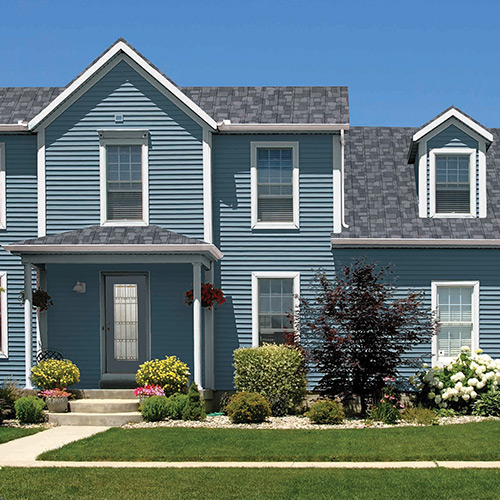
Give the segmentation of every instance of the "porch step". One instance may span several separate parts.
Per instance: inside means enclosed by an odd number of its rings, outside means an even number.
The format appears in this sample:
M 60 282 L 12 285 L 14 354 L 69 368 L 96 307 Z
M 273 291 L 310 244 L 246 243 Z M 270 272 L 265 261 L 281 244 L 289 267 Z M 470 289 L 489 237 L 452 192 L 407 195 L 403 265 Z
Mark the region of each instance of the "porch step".
M 83 399 L 71 401 L 69 402 L 70 412 L 75 413 L 90 413 L 103 414 L 114 413 L 133 412 L 137 412 L 139 407 L 139 401 L 136 397 L 137 400 L 129 399 Z
M 134 391 L 131 389 L 82 389 L 73 391 L 77 394 L 77 397 L 85 399 L 104 399 L 109 400 L 114 399 L 118 399 L 122 400 L 125 399 L 138 401 L 138 397 L 134 395 Z
M 49 422 L 56 425 L 77 426 L 121 426 L 130 423 L 142 422 L 142 415 L 138 412 L 127 412 L 105 413 L 70 413 L 49 413 Z

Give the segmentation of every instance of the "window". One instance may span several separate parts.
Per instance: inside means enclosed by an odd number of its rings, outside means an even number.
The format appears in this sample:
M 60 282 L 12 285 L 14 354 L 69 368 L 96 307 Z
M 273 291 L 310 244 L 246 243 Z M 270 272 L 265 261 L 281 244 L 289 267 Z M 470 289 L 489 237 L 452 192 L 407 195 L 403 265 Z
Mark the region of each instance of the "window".
M 252 142 L 252 166 L 251 170 L 252 184 L 252 228 L 298 228 L 299 224 L 298 187 L 298 143 L 292 142 Z
M 148 223 L 148 133 L 145 131 L 123 130 L 100 131 L 101 143 L 101 223 L 105 225 L 142 225 Z
M 0 294 L 0 358 L 4 358 L 8 357 L 8 332 L 7 309 L 7 272 L 0 272 L 0 286 L 3 290 Z
M 291 317 L 297 307 L 300 284 L 298 273 L 265 273 L 254 273 L 252 278 L 253 308 L 253 345 L 257 346 L 263 343 L 283 343 L 285 339 L 285 334 L 293 329 L 293 321 Z
M 6 229 L 6 163 L 5 144 L 0 142 L 0 229 Z
M 433 353 L 439 362 L 446 363 L 460 353 L 461 347 L 466 346 L 472 349 L 477 348 L 478 316 L 478 300 L 479 282 L 433 282 L 433 308 L 436 312 L 437 328 L 437 335 L 435 336 Z
M 476 212 L 475 202 L 476 198 L 475 150 L 460 148 L 443 148 L 431 151 L 432 172 L 431 183 L 431 214 L 438 216 L 475 216 Z

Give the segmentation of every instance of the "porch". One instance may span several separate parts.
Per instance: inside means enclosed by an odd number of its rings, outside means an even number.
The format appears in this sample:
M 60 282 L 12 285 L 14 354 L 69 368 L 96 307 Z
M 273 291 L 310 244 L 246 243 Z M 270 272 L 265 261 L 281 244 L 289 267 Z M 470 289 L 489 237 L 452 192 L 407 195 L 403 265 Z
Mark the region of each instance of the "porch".
M 213 245 L 154 226 L 109 227 L 93 226 L 87 228 L 5 245 L 6 250 L 20 257 L 24 267 L 26 376 L 27 387 L 31 387 L 29 377 L 37 350 L 57 349 L 78 366 L 81 373 L 81 381 L 75 388 L 94 389 L 132 386 L 137 366 L 147 360 L 175 354 L 190 367 L 192 381 L 209 392 L 214 388 L 214 312 L 201 307 L 201 281 L 213 281 L 213 266 L 222 256 L 221 252 Z M 46 312 L 38 312 L 33 322 L 33 290 L 37 287 L 48 291 L 54 303 Z M 184 293 L 193 287 L 193 306 L 188 308 L 184 303 Z M 38 283 L 34 287 L 34 274 Z

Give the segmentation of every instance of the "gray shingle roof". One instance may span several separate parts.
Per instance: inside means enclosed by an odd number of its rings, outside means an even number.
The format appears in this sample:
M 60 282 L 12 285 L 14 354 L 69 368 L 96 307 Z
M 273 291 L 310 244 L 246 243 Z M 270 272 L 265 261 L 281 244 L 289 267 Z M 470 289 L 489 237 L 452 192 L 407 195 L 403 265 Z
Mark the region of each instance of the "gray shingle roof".
M 407 153 L 412 136 L 419 129 L 413 128 L 389 127 L 352 127 L 346 132 L 345 165 L 345 199 L 346 222 L 350 227 L 333 236 L 334 240 L 338 238 L 428 238 L 461 239 L 500 239 L 500 129 L 490 129 L 494 137 L 493 143 L 486 155 L 487 169 L 487 201 L 488 209 L 486 218 L 455 219 L 451 218 L 419 218 L 414 165 L 407 164 Z
M 228 119 L 235 123 L 310 123 L 321 124 L 325 123 L 342 124 L 349 123 L 348 87 L 179 87 L 183 92 L 211 117 L 217 121 Z M 0 124 L 16 123 L 20 120 L 29 121 L 35 116 L 64 90 L 64 87 L 2 87 L 0 91 Z
M 15 242 L 16 245 L 123 245 L 167 245 L 171 244 L 176 245 L 200 245 L 205 243 L 203 241 L 173 232 L 156 225 L 148 226 L 111 226 L 107 227 L 99 226 L 92 226 L 81 229 Z

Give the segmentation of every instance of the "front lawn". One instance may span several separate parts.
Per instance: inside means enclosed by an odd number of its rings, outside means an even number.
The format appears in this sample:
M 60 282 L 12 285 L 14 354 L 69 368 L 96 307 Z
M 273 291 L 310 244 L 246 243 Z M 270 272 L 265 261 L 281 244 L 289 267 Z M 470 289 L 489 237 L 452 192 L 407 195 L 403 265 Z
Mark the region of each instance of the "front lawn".
M 410 469 L 386 470 L 264 469 L 92 469 L 63 468 L 33 469 L 5 468 L 0 471 L 0 498 L 11 500 L 60 500 L 65 499 L 94 500 L 98 499 L 115 500 L 262 500 L 293 499 L 378 500 L 491 500 L 500 498 L 500 470 L 482 470 Z
M 116 428 L 67 445 L 59 449 L 44 453 L 40 458 L 45 460 L 94 461 L 402 461 L 425 460 L 500 460 L 500 421 L 484 421 L 486 422 L 443 426 L 372 429 L 306 430 L 257 430 L 193 428 L 148 428 L 126 429 Z
M 10 427 L 6 427 L 0 426 L 0 444 L 22 437 L 34 434 L 42 430 L 42 428 L 30 428 Z

